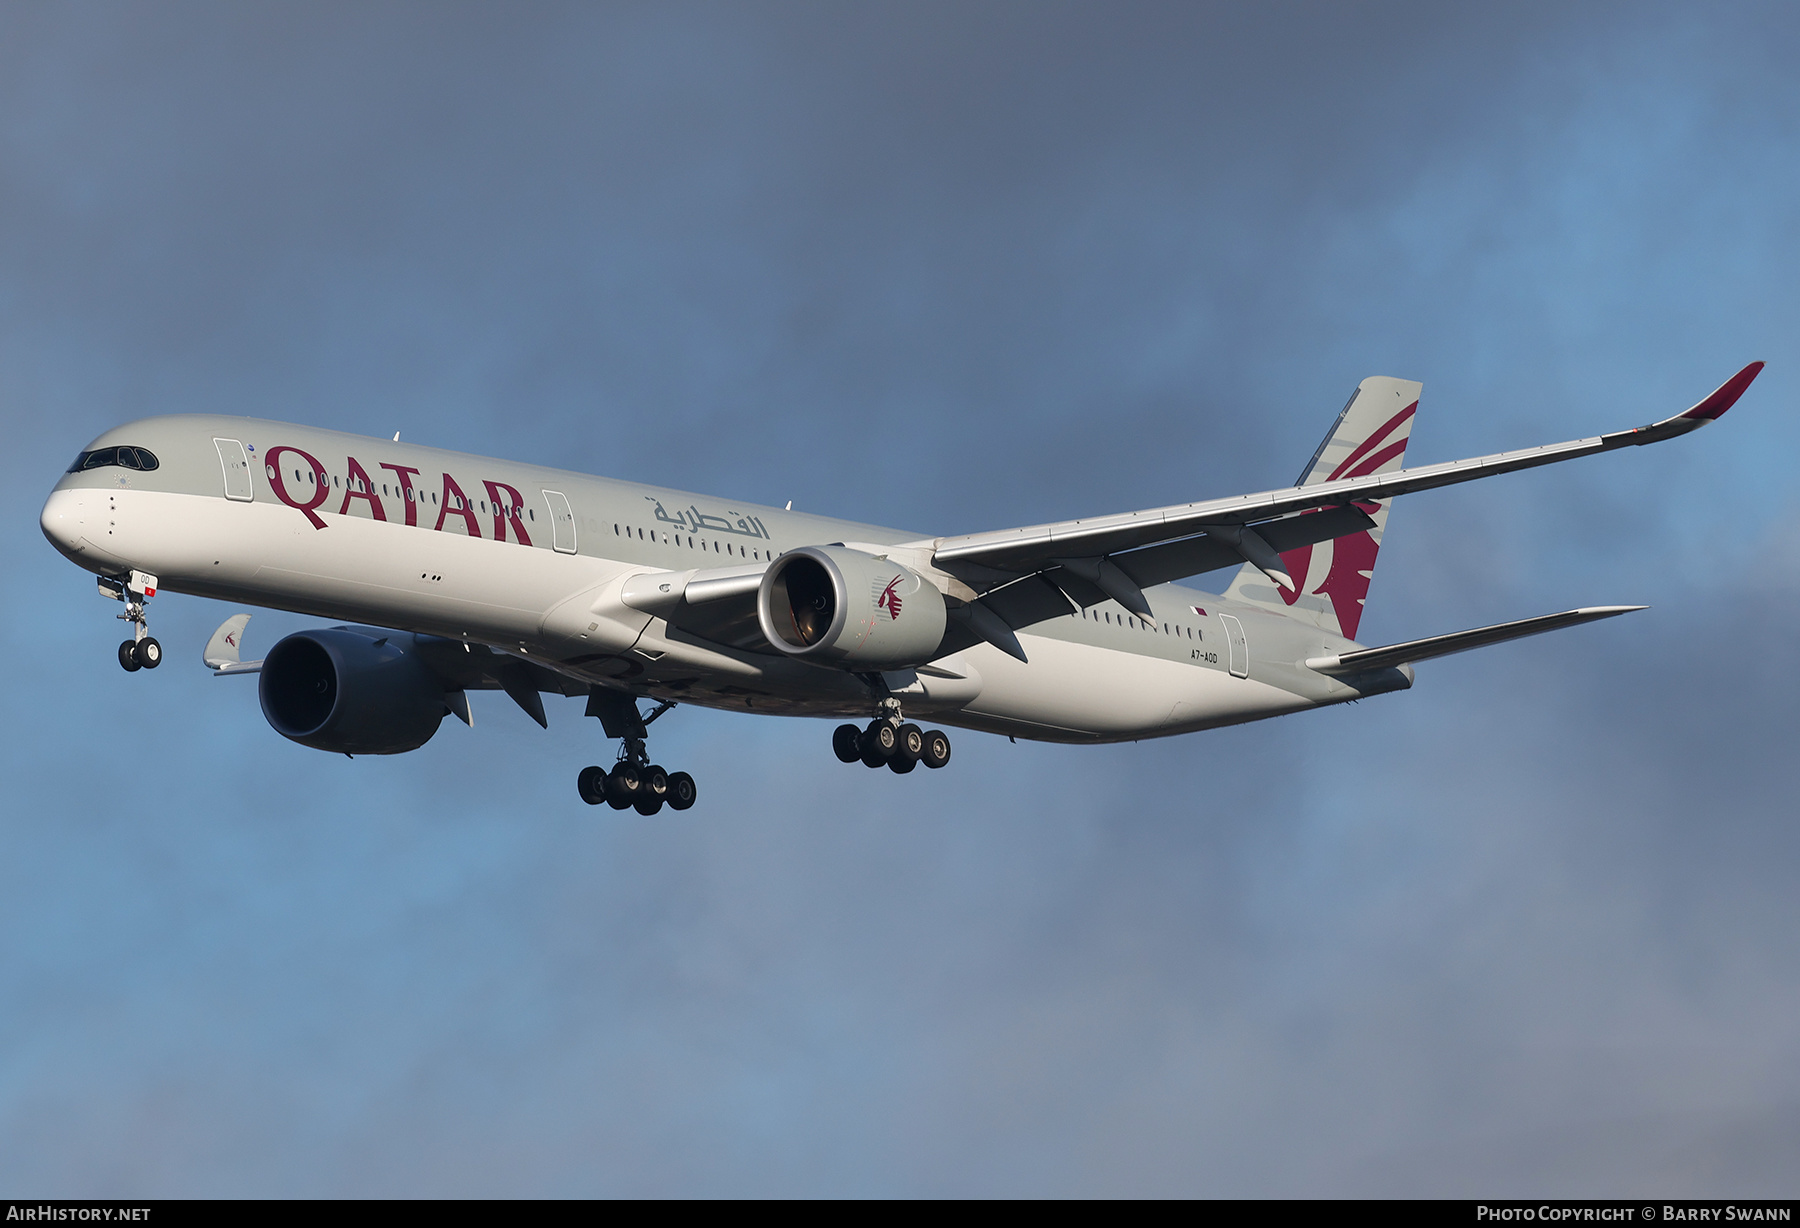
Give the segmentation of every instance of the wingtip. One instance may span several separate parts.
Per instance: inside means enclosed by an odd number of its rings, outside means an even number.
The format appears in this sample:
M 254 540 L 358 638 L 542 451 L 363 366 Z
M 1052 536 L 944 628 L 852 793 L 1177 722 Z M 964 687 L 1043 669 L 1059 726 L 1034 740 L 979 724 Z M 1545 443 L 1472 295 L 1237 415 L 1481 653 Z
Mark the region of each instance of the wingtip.
M 1701 402 L 1679 417 L 1685 419 L 1707 421 L 1715 420 L 1732 407 L 1766 365 L 1760 360 L 1747 365 Z

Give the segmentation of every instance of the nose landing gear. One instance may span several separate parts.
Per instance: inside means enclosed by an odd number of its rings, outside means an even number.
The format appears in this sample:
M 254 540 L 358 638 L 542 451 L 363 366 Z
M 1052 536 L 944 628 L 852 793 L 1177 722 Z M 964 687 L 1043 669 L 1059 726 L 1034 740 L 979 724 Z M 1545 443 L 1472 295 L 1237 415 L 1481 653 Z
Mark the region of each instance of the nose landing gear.
M 156 576 L 134 570 L 122 579 L 102 576 L 97 578 L 100 594 L 125 603 L 126 611 L 115 617 L 133 624 L 133 638 L 120 643 L 118 654 L 120 665 L 128 672 L 155 668 L 161 664 L 163 653 L 160 643 L 148 634 L 146 612 L 147 601 L 155 594 L 157 583 Z
M 647 716 L 640 715 L 632 696 L 594 688 L 590 693 L 587 713 L 600 718 L 607 737 L 622 740 L 618 764 L 609 772 L 597 766 L 586 767 L 578 776 L 578 794 L 589 805 L 607 804 L 616 810 L 633 809 L 646 817 L 658 813 L 665 804 L 677 811 L 689 809 L 698 798 L 694 778 L 686 772 L 667 773 L 661 766 L 650 763 L 646 747 L 647 725 L 676 705 L 664 700 Z

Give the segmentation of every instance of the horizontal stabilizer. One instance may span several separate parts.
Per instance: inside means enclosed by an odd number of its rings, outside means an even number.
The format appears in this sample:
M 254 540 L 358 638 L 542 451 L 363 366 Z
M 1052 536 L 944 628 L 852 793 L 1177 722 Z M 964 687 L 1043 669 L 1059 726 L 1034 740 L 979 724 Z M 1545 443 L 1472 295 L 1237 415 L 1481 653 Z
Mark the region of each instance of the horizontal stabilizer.
M 1310 658 L 1303 662 L 1307 668 L 1329 675 L 1346 675 L 1387 668 L 1595 621 L 1647 608 L 1643 606 L 1606 606 L 1584 608 L 1432 637 L 1389 646 L 1357 650 L 1339 655 Z

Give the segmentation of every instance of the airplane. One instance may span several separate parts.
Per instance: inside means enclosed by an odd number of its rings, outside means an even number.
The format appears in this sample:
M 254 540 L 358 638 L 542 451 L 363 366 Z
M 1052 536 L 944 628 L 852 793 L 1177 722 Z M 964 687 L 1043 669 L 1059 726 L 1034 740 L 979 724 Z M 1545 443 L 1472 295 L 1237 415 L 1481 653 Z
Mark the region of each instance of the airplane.
M 1683 435 L 1725 414 L 1763 369 L 1753 362 L 1689 410 L 1642 427 L 1569 442 L 1408 469 L 1402 465 L 1422 385 L 1384 376 L 1362 380 L 1292 487 L 1072 521 L 947 536 L 926 535 L 417 445 L 241 416 L 177 415 L 142 419 L 103 433 L 84 448 L 48 496 L 39 523 L 54 548 L 96 577 L 100 594 L 121 602 L 133 635 L 118 646 L 124 670 L 156 669 L 164 651 L 148 630 L 147 605 L 162 590 L 345 621 L 285 636 L 254 662 L 239 657 L 248 614 L 229 617 L 202 652 L 217 677 L 257 676 L 261 710 L 276 732 L 304 746 L 345 755 L 405 753 L 426 743 L 449 714 L 473 724 L 467 691 L 500 689 L 545 728 L 544 693 L 581 698 L 619 749 L 614 767 L 586 766 L 576 780 L 581 800 L 650 815 L 695 804 L 695 780 L 651 762 L 647 726 L 678 704 L 774 715 L 850 718 L 831 737 L 837 759 L 903 774 L 948 764 L 951 740 L 934 724 L 1048 742 L 1097 743 L 1169 737 L 1410 689 L 1416 662 L 1647 608 L 1594 606 L 1379 647 L 1355 641 L 1391 502 L 1398 496 Z M 1220 594 L 1173 582 L 1234 567 Z

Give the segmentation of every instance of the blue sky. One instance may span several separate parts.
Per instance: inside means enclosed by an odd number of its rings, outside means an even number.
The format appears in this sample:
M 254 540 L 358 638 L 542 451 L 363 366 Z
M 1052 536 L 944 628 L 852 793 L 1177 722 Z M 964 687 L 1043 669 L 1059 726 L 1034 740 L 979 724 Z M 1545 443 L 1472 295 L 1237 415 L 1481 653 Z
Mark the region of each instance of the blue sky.
M 9 581 L 0 858 L 0 1186 L 34 1195 L 419 1194 L 1791 1194 L 1800 1129 L 1800 840 L 1795 819 L 1795 322 L 1800 319 L 1800 25 L 1786 6 L 960 5 L 12 6 L 0 16 L 0 553 Z M 115 608 L 40 538 L 35 516 L 60 467 L 98 431 L 147 413 L 248 413 L 554 464 L 934 532 L 962 532 L 1256 489 L 1290 481 L 1357 380 L 1378 372 L 1425 382 L 1410 460 L 1434 461 L 1634 426 L 1688 406 L 1752 358 L 1770 367 L 1726 420 L 1687 440 L 1402 500 L 1393 513 L 1362 634 L 1379 643 L 1592 603 L 1649 603 L 1632 617 L 1422 666 L 1412 693 L 1219 733 L 1110 748 L 1040 747 L 964 733 L 950 770 L 893 779 L 836 763 L 825 725 L 678 710 L 656 726 L 658 759 L 699 777 L 701 805 L 651 822 L 579 804 L 574 772 L 612 753 L 575 701 L 551 701 L 548 733 L 494 695 L 413 755 L 351 762 L 292 746 L 263 724 L 250 682 L 207 678 L 198 651 L 229 607 L 170 595 L 152 607 L 166 668 L 127 677 L 114 662 Z M 252 651 L 309 620 L 259 611 Z

